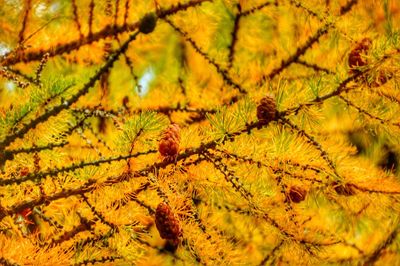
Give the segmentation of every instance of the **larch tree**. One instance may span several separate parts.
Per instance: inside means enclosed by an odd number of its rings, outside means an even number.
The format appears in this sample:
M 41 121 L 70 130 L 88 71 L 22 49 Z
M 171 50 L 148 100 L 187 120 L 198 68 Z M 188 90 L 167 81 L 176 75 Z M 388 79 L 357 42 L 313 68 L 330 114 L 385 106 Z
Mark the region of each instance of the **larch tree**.
M 1 0 L 0 5 L 0 264 L 13 265 L 238 265 L 400 265 L 400 187 L 398 165 L 400 136 L 400 3 L 395 0 L 207 0 Z

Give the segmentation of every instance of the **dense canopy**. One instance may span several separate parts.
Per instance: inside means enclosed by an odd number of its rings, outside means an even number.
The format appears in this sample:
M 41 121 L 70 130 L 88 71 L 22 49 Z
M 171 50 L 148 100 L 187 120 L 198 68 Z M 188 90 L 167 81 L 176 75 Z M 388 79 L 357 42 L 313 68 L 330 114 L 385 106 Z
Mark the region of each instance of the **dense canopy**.
M 0 4 L 0 265 L 87 265 L 94 263 L 109 265 L 371 265 L 395 265 L 400 263 L 400 185 L 398 168 L 400 147 L 400 3 L 394 0 L 98 0 L 3 0 Z

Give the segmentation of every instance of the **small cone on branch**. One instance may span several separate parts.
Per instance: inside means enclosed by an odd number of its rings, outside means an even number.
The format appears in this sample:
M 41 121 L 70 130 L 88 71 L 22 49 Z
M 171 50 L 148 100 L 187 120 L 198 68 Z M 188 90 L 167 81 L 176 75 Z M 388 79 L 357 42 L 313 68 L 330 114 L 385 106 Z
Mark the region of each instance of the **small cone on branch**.
M 354 68 L 362 66 L 364 66 L 367 64 L 367 60 L 365 56 L 368 52 L 371 46 L 372 42 L 369 38 L 365 38 L 358 42 L 357 44 L 350 53 L 349 56 L 348 60 L 348 64 L 352 72 L 353 70 L 354 72 Z
M 269 96 L 266 97 L 262 98 L 258 106 L 257 107 L 257 117 L 260 123 L 264 125 L 265 125 L 274 120 L 276 116 L 276 111 L 277 113 L 275 99 Z
M 178 125 L 176 124 L 171 124 L 164 132 L 160 141 L 158 149 L 160 153 L 164 158 L 164 160 L 169 160 L 174 158 L 178 155 L 179 151 L 180 133 L 180 129 Z
M 368 53 L 371 47 L 372 43 L 371 39 L 367 38 L 360 40 L 350 53 L 348 60 L 348 64 L 350 68 L 350 74 L 354 74 L 359 72 L 358 67 L 364 66 L 368 64 L 368 59 L 365 57 Z M 392 74 L 384 70 L 379 70 L 376 74 L 365 76 L 362 79 L 366 85 L 373 88 L 381 86 L 388 82 L 393 76 Z
M 289 196 L 290 201 L 296 203 L 300 203 L 300 202 L 305 200 L 307 193 L 308 192 L 304 189 L 300 187 L 296 186 L 292 186 L 289 191 L 288 198 Z
M 148 13 L 140 20 L 139 27 L 139 32 L 143 33 L 144 34 L 148 34 L 154 31 L 155 28 L 157 23 L 157 17 L 155 13 Z
M 161 238 L 169 240 L 176 246 L 179 244 L 179 239 L 182 235 L 182 230 L 180 226 L 179 222 L 173 213 L 170 207 L 166 203 L 162 202 L 157 206 L 155 217 L 155 223 L 161 237 Z

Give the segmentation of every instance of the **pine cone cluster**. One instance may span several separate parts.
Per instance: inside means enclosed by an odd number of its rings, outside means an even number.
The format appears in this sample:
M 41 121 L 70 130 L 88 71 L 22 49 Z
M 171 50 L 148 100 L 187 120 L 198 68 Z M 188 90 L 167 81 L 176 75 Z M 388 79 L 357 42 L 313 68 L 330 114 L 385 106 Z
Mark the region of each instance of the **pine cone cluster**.
M 182 230 L 180 226 L 179 222 L 173 213 L 171 209 L 166 203 L 162 202 L 157 207 L 155 217 L 155 222 L 161 238 L 169 240 L 175 245 L 179 245 L 179 239 L 182 235 Z
M 275 100 L 271 97 L 267 96 L 267 97 L 262 98 L 258 106 L 257 107 L 257 117 L 260 123 L 264 125 L 265 125 L 274 120 L 275 119 L 277 110 L 276 109 L 276 105 Z
M 159 147 L 158 149 L 161 155 L 167 159 L 175 158 L 178 154 L 179 150 L 180 134 L 180 129 L 178 125 L 176 124 L 171 124 L 164 132 L 161 139 L 159 143 Z
M 305 200 L 307 193 L 308 192 L 304 189 L 300 187 L 296 186 L 292 186 L 289 191 L 288 198 L 289 196 L 290 201 L 296 203 L 300 203 L 300 202 Z
M 368 63 L 365 57 L 364 57 L 367 53 L 371 46 L 372 42 L 369 38 L 365 38 L 358 42 L 357 44 L 350 53 L 349 55 L 348 62 L 350 69 L 354 69 L 356 67 L 364 66 Z

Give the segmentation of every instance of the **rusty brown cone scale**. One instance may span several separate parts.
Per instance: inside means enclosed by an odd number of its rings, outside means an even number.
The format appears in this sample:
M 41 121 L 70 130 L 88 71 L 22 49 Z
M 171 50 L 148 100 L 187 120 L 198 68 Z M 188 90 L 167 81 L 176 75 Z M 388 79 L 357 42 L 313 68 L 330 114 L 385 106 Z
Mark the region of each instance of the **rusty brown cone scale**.
M 271 97 L 267 96 L 267 97 L 262 98 L 258 106 L 257 107 L 257 117 L 260 123 L 265 125 L 274 120 L 276 116 L 276 111 L 277 113 L 275 100 Z
M 354 70 L 355 67 L 365 66 L 367 63 L 365 56 L 368 52 L 371 46 L 372 42 L 369 38 L 365 38 L 356 44 L 356 45 L 352 50 L 349 55 L 348 62 L 349 68 Z
M 157 207 L 155 217 L 155 222 L 161 238 L 169 240 L 175 245 L 179 245 L 179 239 L 182 235 L 182 230 L 178 220 L 173 213 L 170 207 L 166 203 L 162 202 Z
M 304 189 L 300 187 L 294 186 L 292 186 L 289 191 L 289 192 L 288 196 L 290 200 L 291 201 L 295 203 L 299 203 L 305 200 L 307 193 L 308 192 Z
M 180 127 L 176 124 L 171 124 L 164 132 L 160 141 L 158 149 L 160 153 L 164 158 L 165 159 L 169 159 L 173 158 L 177 156 L 179 152 L 180 132 Z

